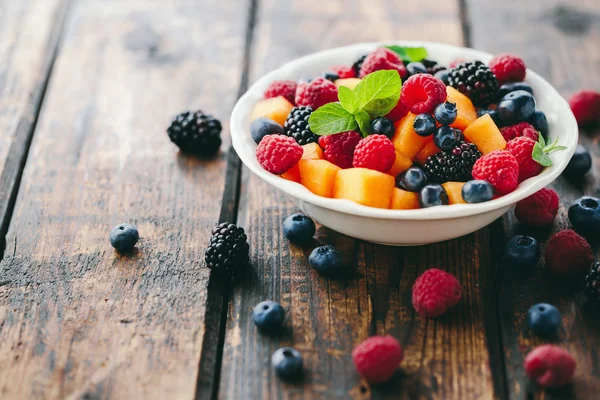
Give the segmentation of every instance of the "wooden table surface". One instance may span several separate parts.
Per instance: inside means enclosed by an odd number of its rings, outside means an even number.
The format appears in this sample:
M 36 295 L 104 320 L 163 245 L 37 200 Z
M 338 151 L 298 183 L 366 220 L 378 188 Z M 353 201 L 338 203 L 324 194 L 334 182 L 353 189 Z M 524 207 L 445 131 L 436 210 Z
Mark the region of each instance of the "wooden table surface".
M 353 279 L 328 282 L 307 266 L 308 249 L 292 246 L 282 237 L 281 221 L 295 210 L 288 200 L 244 169 L 229 145 L 228 119 L 236 98 L 257 78 L 291 59 L 319 50 L 357 42 L 402 39 L 429 40 L 469 46 L 489 52 L 515 52 L 566 96 L 581 88 L 600 89 L 600 2 L 596 0 L 427 0 L 421 1 L 359 0 L 0 0 L 0 233 L 3 255 L 0 265 L 0 399 L 346 399 L 596 399 L 600 397 L 600 316 L 574 285 L 552 279 L 541 267 L 531 276 L 517 275 L 497 262 L 507 238 L 526 229 L 515 223 L 512 213 L 476 233 L 451 241 L 422 247 L 396 248 L 364 243 L 320 227 L 316 240 L 339 247 L 357 272 Z M 529 383 L 522 368 L 523 358 L 531 348 L 543 342 L 528 331 L 525 319 L 528 306 L 543 301 L 556 305 L 563 314 L 563 329 L 554 341 L 567 348 L 579 361 L 574 384 L 560 390 L 544 393 Z M 203 255 L 212 227 L 220 221 L 236 222 L 248 230 L 252 264 L 244 281 L 231 292 L 210 278 Z M 224 145 L 215 160 L 202 160 L 180 154 L 164 132 L 172 115 L 189 108 L 210 111 L 224 123 Z M 369 335 L 386 333 L 396 336 L 405 348 L 405 360 L 397 375 L 386 385 L 370 387 L 354 372 L 350 350 Z M 434 322 L 416 316 L 411 304 L 411 286 L 417 276 L 429 267 L 442 267 L 459 277 L 465 294 L 454 311 Z M 257 334 L 250 317 L 251 307 L 265 299 L 278 300 L 288 311 L 287 330 L 277 338 Z M 289 344 L 303 353 L 307 373 L 301 384 L 284 384 L 274 376 L 269 359 L 274 349 Z M 554 232 L 567 226 L 566 207 L 584 193 L 599 196 L 600 158 L 586 180 L 575 184 L 560 177 L 552 186 L 562 197 Z M 106 239 L 112 226 L 125 220 L 137 224 L 142 237 L 133 256 L 119 256 Z M 599 157 L 597 130 L 580 138 Z M 534 236 L 546 240 L 550 231 L 533 231 Z

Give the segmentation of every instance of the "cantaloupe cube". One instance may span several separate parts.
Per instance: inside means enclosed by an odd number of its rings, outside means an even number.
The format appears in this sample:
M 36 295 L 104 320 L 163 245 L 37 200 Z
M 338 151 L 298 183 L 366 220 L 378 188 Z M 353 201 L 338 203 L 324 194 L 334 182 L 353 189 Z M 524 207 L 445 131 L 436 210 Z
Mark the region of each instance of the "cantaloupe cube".
M 506 141 L 489 114 L 485 114 L 469 125 L 464 131 L 465 138 L 476 145 L 481 153 L 485 155 L 495 150 L 502 150 L 506 148 Z
M 396 131 L 392 139 L 392 141 L 397 151 L 399 151 L 409 158 L 413 160 L 416 156 L 432 138 L 430 137 L 424 137 L 417 135 L 414 130 L 413 125 L 416 115 L 409 112 L 407 115 L 395 123 L 396 127 Z
M 391 209 L 416 209 L 420 208 L 418 194 L 413 192 L 409 192 L 395 187 L 392 194 L 392 198 L 390 206 Z
M 449 202 L 450 205 L 455 204 L 466 204 L 462 196 L 462 189 L 464 185 L 464 182 L 447 182 L 442 184 L 448 196 Z
M 342 169 L 326 160 L 301 159 L 299 163 L 301 184 L 307 188 L 312 192 L 323 197 L 332 197 L 333 195 L 336 174 Z
M 323 159 L 323 151 L 319 144 L 315 142 L 301 146 L 303 147 L 303 154 L 302 159 Z
M 347 87 L 352 90 L 361 82 L 361 79 L 357 78 L 345 78 L 343 79 L 339 79 L 335 80 L 335 85 L 338 87 L 343 86 Z
M 335 198 L 347 199 L 363 205 L 380 208 L 389 208 L 395 183 L 395 180 L 393 176 L 374 170 L 363 168 L 351 168 L 338 171 L 336 175 L 333 196 Z
M 421 165 L 424 165 L 426 162 L 428 157 L 441 151 L 441 150 L 434 142 L 432 137 L 431 136 L 431 141 L 427 143 L 423 149 L 418 153 L 415 159 L 415 161 Z
M 290 112 L 294 106 L 286 99 L 282 96 L 266 99 L 260 101 L 255 104 L 251 114 L 251 119 L 253 120 L 260 117 L 266 117 L 271 119 L 283 126 Z
M 299 183 L 301 182 L 299 163 L 295 165 L 289 170 L 280 176 L 284 179 L 292 181 Z
M 410 167 L 413 163 L 411 159 L 407 157 L 402 153 L 396 150 L 396 158 L 392 166 L 386 173 L 395 177 Z
M 447 101 L 456 104 L 457 108 L 457 117 L 454 123 L 449 126 L 451 126 L 463 130 L 470 124 L 477 119 L 477 111 L 470 99 L 466 96 L 451 86 L 446 86 L 447 94 Z

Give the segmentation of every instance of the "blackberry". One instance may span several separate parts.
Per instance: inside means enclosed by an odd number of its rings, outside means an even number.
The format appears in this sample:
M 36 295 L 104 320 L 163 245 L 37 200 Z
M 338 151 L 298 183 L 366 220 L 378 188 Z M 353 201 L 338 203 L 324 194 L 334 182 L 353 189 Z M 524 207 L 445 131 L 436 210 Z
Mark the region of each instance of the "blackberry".
M 428 176 L 429 182 L 436 183 L 444 183 L 450 181 L 454 181 L 465 182 L 471 180 L 473 175 L 471 173 L 474 163 L 482 156 L 475 144 L 463 142 L 459 142 L 454 147 L 449 150 L 442 151 L 431 156 L 427 160 L 424 166 L 424 170 Z
M 178 146 L 182 152 L 206 155 L 214 154 L 220 147 L 222 142 L 220 136 L 222 129 L 221 123 L 211 115 L 205 114 L 201 111 L 193 112 L 186 111 L 174 117 L 171 124 L 167 130 L 168 135 L 172 142 Z
M 491 69 L 480 61 L 466 62 L 459 65 L 451 71 L 448 79 L 449 85 L 466 95 L 471 99 L 475 106 L 482 107 L 486 107 L 495 99 L 498 88 L 498 82 Z
M 239 273 L 247 266 L 249 259 L 249 247 L 244 229 L 233 224 L 224 222 L 218 225 L 212 231 L 212 236 L 209 244 L 205 252 L 205 260 L 208 267 L 222 276 L 232 281 L 239 277 Z
M 592 265 L 587 274 L 584 281 L 584 289 L 589 301 L 593 302 L 600 303 L 600 261 L 595 261 Z
M 367 56 L 366 54 L 362 56 L 357 60 L 353 63 L 352 68 L 358 78 L 360 75 L 360 70 L 364 61 Z
M 316 135 L 310 130 L 308 122 L 309 118 L 313 111 L 312 107 L 306 106 L 301 106 L 299 107 L 294 107 L 291 111 L 284 125 L 285 134 L 288 136 L 293 138 L 298 144 L 303 145 L 318 141 L 318 136 Z

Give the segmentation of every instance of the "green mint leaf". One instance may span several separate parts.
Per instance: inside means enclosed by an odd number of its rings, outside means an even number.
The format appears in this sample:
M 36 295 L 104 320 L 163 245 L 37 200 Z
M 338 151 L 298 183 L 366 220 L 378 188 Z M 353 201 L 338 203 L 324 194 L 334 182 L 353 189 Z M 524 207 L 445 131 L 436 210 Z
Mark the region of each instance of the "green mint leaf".
M 533 149 L 532 154 L 532 158 L 539 164 L 545 167 L 547 167 L 552 165 L 552 161 L 551 160 L 545 152 L 543 148 L 540 143 L 536 143 Z
M 366 111 L 372 119 L 373 118 L 384 116 L 387 114 L 395 107 L 399 100 L 399 93 L 398 96 L 388 98 L 379 100 L 374 100 L 369 103 L 363 107 L 362 111 Z
M 358 106 L 358 100 L 356 95 L 350 88 L 341 85 L 338 89 L 338 98 L 343 108 L 345 108 L 348 112 L 352 114 L 356 113 Z
M 363 137 L 364 137 L 368 136 L 371 131 L 370 117 L 368 113 L 366 111 L 362 110 L 355 114 L 355 118 Z
M 394 45 L 386 46 L 386 47 L 391 50 L 398 54 L 404 63 L 414 62 L 422 60 L 428 56 L 427 50 L 423 47 L 407 47 Z
M 353 115 L 343 108 L 341 104 L 336 102 L 337 103 L 329 103 L 319 108 L 312 113 L 309 119 L 309 126 L 311 131 L 316 134 L 323 136 L 344 132 L 350 130 L 356 130 L 358 126 Z
M 542 134 L 538 130 L 538 141 L 540 144 L 542 148 L 546 147 L 546 143 L 544 138 Z
M 386 114 L 396 105 L 400 95 L 401 83 L 401 79 L 398 71 L 392 70 L 380 70 L 372 73 L 366 76 L 356 87 L 354 91 L 358 100 L 358 108 L 368 112 L 371 117 L 382 116 Z

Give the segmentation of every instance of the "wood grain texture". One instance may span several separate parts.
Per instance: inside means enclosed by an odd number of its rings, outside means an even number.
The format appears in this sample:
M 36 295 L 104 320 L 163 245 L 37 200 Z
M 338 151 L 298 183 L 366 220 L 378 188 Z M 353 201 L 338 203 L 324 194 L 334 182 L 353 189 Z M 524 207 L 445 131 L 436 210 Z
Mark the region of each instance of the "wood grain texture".
M 285 217 L 297 210 L 284 196 L 244 170 L 238 222 L 247 229 L 251 246 L 252 268 L 242 285 L 234 291 L 228 317 L 220 391 L 220 398 L 307 398 L 433 398 L 442 399 L 493 398 L 495 391 L 485 334 L 484 308 L 489 308 L 491 317 L 496 320 L 495 307 L 483 295 L 495 272 L 487 269 L 491 263 L 489 247 L 490 238 L 487 230 L 456 240 L 430 246 L 411 248 L 393 248 L 360 242 L 320 227 L 315 244 L 304 249 L 289 244 L 282 235 L 281 225 Z M 405 3 L 400 7 L 392 1 L 357 2 L 332 1 L 328 2 L 262 0 L 259 5 L 252 73 L 255 78 L 291 59 L 321 49 L 362 41 L 400 39 L 424 39 L 460 44 L 462 38 L 457 2 Z M 465 287 L 464 298 L 453 312 L 438 321 L 427 321 L 416 316 L 411 303 L 411 287 L 418 274 L 433 266 L 455 273 Z M 351 359 L 352 348 L 372 334 L 391 334 L 400 340 L 406 351 L 402 368 L 389 385 L 370 387 L 356 375 Z M 349 265 L 355 272 L 353 278 L 340 281 L 323 279 L 307 265 L 308 254 L 318 244 L 334 244 L 342 251 Z M 270 357 L 274 350 L 288 344 L 302 352 L 306 368 L 304 382 L 295 385 L 285 384 L 278 380 L 270 367 Z M 288 311 L 285 333 L 275 337 L 258 334 L 251 320 L 251 308 L 264 299 L 275 299 Z
M 8 249 L 0 266 L 0 396 L 4 399 L 193 398 L 205 331 L 203 324 L 207 297 L 208 272 L 203 264 L 203 254 L 210 232 L 219 217 L 225 177 L 225 157 L 229 141 L 227 134 L 221 154 L 211 161 L 180 155 L 165 133 L 171 117 L 182 110 L 202 108 L 224 121 L 225 129 L 240 84 L 247 9 L 234 2 L 203 1 L 201 8 L 196 1 L 80 0 L 72 11 L 49 85 L 8 234 Z M 119 255 L 108 245 L 109 228 L 125 220 L 137 225 L 142 236 L 133 255 Z
M 600 325 L 596 308 L 586 302 L 577 282 L 565 282 L 554 278 L 544 270 L 543 261 L 531 276 L 523 276 L 507 267 L 497 266 L 504 271 L 498 283 L 502 339 L 505 347 L 509 399 L 533 398 L 572 399 L 597 399 L 600 388 L 600 363 L 598 359 L 598 347 L 600 343 Z M 492 53 L 509 52 L 522 55 L 528 66 L 546 78 L 566 97 L 580 89 L 600 90 L 600 50 L 600 3 L 592 0 L 562 1 L 533 1 L 523 2 L 512 0 L 503 2 L 467 0 L 472 46 Z M 554 233 L 568 227 L 567 210 L 571 203 L 583 194 L 599 196 L 600 170 L 599 130 L 581 132 L 580 140 L 594 155 L 595 169 L 582 181 L 577 183 L 561 177 L 550 186 L 558 192 L 561 200 L 558 218 L 552 230 L 544 231 L 528 229 L 517 222 L 512 212 L 505 217 L 505 240 L 518 233 L 530 234 L 544 242 Z M 562 390 L 546 392 L 541 391 L 529 382 L 522 367 L 523 359 L 532 348 L 548 341 L 564 346 L 576 357 L 578 366 L 574 383 Z M 558 307 L 563 317 L 563 327 L 556 338 L 545 340 L 535 337 L 528 328 L 526 318 L 529 307 L 538 302 L 548 302 Z M 500 240 L 494 244 L 501 249 L 504 241 Z

